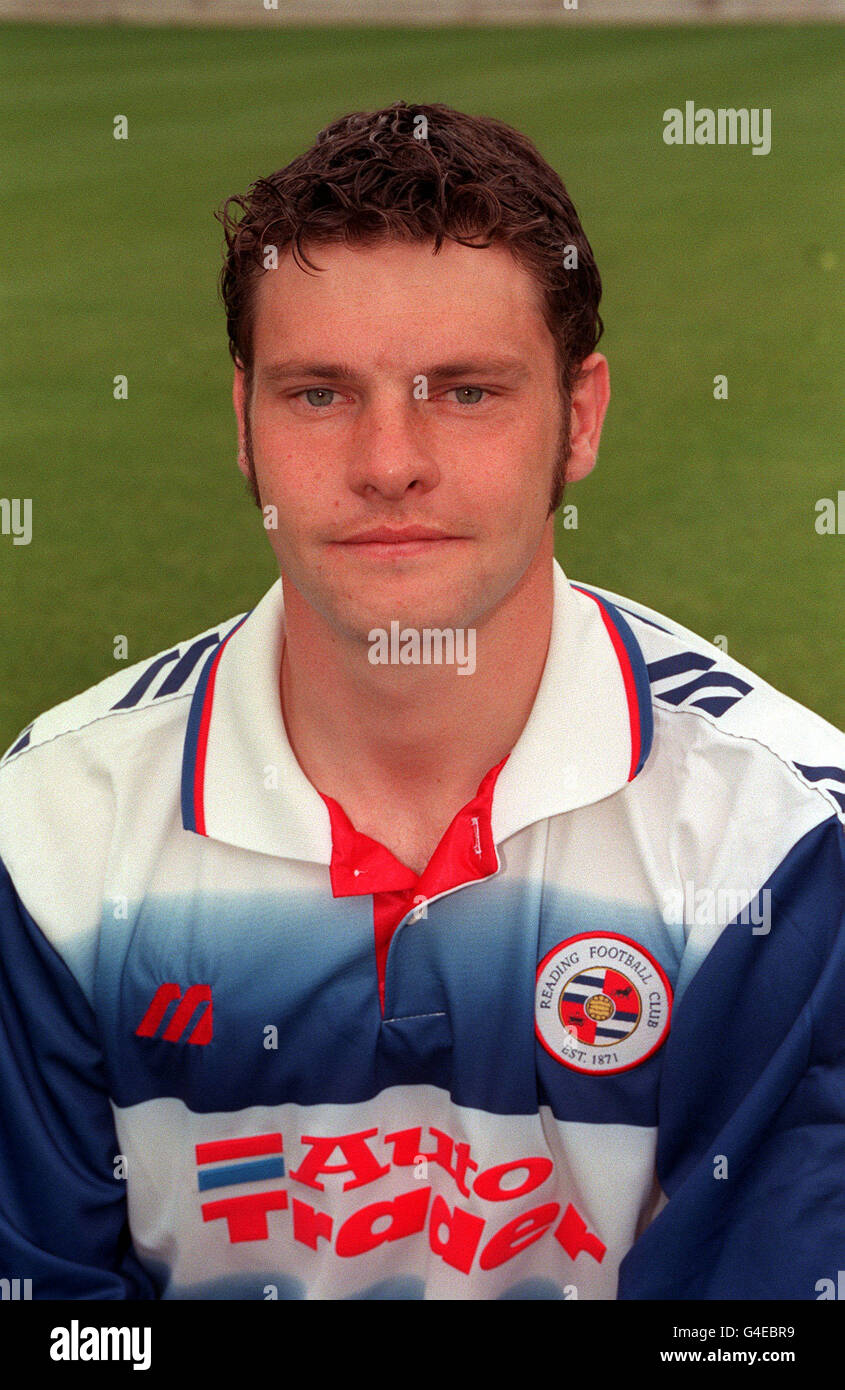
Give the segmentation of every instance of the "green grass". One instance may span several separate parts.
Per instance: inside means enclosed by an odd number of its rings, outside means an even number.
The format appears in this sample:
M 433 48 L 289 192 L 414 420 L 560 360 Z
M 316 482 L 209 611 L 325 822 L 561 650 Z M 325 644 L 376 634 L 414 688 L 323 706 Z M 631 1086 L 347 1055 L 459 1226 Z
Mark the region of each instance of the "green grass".
M 845 487 L 840 448 L 842 334 L 836 203 L 842 178 L 833 117 L 841 32 L 827 27 L 602 29 L 259 31 L 8 25 L 3 28 L 2 146 L 6 152 L 4 461 L 0 496 L 33 498 L 33 541 L 26 547 L 0 536 L 0 748 L 35 714 L 114 671 L 113 640 L 125 633 L 133 662 L 253 604 L 276 575 L 272 555 L 237 471 L 224 316 L 215 296 L 222 235 L 211 211 L 228 195 L 290 160 L 331 117 L 395 100 L 438 101 L 503 118 L 527 132 L 565 178 L 595 249 L 605 284 L 603 311 L 614 392 L 597 471 L 566 496 L 579 507 L 579 529 L 559 532 L 559 557 L 570 576 L 613 589 L 667 613 L 706 637 L 725 634 L 731 655 L 835 724 L 845 721 L 842 627 L 844 537 L 815 533 L 815 501 Z M 666 147 L 661 112 L 688 99 L 702 106 L 771 107 L 773 152 L 762 158 L 743 147 Z M 112 378 L 129 376 L 129 400 L 112 400 Z M 129 141 L 111 138 L 115 114 L 129 117 Z M 729 400 L 713 400 L 713 376 L 728 375 Z

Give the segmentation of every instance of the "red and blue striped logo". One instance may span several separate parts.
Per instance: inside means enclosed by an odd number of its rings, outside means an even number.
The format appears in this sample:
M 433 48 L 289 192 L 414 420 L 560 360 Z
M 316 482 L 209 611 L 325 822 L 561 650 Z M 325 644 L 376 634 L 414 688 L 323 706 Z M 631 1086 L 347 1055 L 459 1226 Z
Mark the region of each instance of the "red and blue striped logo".
M 285 1164 L 282 1155 L 282 1136 L 279 1132 L 203 1143 L 196 1146 L 196 1159 L 198 1167 L 198 1187 L 200 1191 L 252 1181 L 285 1176 Z

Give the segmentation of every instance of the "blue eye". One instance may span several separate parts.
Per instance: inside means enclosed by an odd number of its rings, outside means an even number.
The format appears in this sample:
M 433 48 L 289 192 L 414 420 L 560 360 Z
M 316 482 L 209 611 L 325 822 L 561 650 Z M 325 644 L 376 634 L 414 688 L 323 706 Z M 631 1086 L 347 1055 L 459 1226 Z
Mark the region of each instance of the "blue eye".
M 334 397 L 336 393 L 332 390 L 328 388 L 310 388 L 304 392 L 309 405 L 318 407 L 330 405 L 334 402 L 329 397 Z
M 481 399 L 485 393 L 482 388 L 471 386 L 462 386 L 464 387 L 454 388 L 457 398 L 458 404 L 469 405 L 474 405 L 480 403 Z

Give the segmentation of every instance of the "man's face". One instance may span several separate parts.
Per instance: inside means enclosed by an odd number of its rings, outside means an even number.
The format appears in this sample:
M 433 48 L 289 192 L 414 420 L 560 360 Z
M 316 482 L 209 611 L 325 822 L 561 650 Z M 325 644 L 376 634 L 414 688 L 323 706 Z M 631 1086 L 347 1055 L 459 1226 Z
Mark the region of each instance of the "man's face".
M 551 556 L 550 498 L 564 422 L 554 341 L 543 319 L 539 288 L 505 248 L 473 249 L 447 241 L 436 257 L 428 244 L 389 241 L 359 248 L 322 244 L 309 253 L 321 272 L 306 274 L 288 254 L 256 284 L 252 405 L 244 400 L 244 375 L 236 371 L 235 404 L 247 453 L 241 467 L 253 479 L 262 505 L 277 509 L 277 527 L 268 531 L 289 598 L 290 585 L 335 631 L 359 640 L 394 620 L 411 627 L 479 627 L 533 565 Z M 401 540 L 404 530 L 424 527 L 430 538 Z

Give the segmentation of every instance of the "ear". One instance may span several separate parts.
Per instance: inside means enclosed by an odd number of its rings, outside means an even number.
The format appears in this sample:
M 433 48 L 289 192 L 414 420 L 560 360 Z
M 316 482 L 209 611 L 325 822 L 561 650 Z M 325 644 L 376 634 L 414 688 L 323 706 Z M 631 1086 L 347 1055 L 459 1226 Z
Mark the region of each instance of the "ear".
M 609 370 L 606 358 L 596 351 L 582 362 L 572 395 L 570 421 L 570 455 L 566 465 L 566 483 L 579 481 L 591 472 L 596 462 L 603 423 L 610 397 Z
M 234 371 L 233 392 L 233 404 L 236 416 L 238 433 L 238 466 L 245 478 L 249 479 L 249 467 L 246 450 L 246 383 L 245 374 L 242 368 L 236 366 Z

